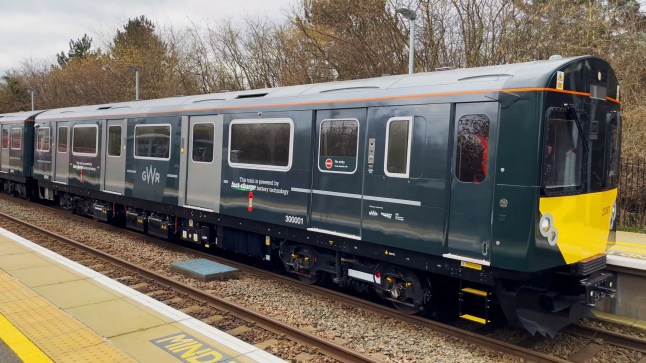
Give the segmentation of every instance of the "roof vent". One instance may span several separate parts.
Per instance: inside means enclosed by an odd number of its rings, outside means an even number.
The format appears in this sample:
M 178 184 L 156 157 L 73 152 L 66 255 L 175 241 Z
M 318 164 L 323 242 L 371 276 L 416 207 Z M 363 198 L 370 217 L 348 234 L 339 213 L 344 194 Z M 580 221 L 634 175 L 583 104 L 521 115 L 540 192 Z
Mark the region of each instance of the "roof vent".
M 549 60 L 561 60 L 564 58 L 560 55 L 553 55 L 549 57 Z
M 105 110 L 110 109 L 113 107 L 111 106 L 103 106 L 96 109 L 99 110 Z
M 269 93 L 264 92 L 266 93 L 258 93 L 246 94 L 242 94 L 237 96 L 236 99 L 257 98 L 264 97 Z
M 208 99 L 202 99 L 194 101 L 193 103 L 197 103 L 212 102 L 220 101 L 224 101 L 227 99 L 217 98 L 212 98 Z
M 320 93 L 326 93 L 343 92 L 347 92 L 364 90 L 375 89 L 379 89 L 379 87 L 377 86 L 357 86 L 355 87 L 348 87 L 329 89 L 320 91 Z

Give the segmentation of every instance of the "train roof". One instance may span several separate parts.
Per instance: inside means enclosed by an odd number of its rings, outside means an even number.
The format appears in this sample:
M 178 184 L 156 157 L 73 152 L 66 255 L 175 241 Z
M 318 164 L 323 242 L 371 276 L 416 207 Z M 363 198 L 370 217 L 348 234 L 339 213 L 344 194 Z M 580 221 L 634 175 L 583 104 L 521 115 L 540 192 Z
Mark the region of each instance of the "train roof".
M 378 77 L 374 78 L 292 86 L 174 97 L 150 100 L 124 102 L 109 104 L 63 108 L 46 111 L 37 116 L 37 120 L 109 116 L 126 116 L 130 114 L 164 113 L 184 110 L 231 109 L 252 105 L 258 107 L 269 105 L 282 105 L 295 102 L 292 98 L 299 97 L 299 100 L 324 103 L 357 98 L 360 91 L 362 97 L 378 97 L 387 94 L 396 96 L 401 95 L 470 92 L 523 88 L 539 88 L 546 87 L 550 79 L 558 69 L 573 62 L 594 58 L 590 56 L 580 56 L 567 58 L 555 57 L 549 60 L 540 60 L 522 63 L 500 65 Z
M 43 109 L 38 111 L 23 111 L 11 113 L 4 114 L 0 114 L 0 122 L 24 122 L 29 120 L 33 120 L 35 116 L 43 112 Z

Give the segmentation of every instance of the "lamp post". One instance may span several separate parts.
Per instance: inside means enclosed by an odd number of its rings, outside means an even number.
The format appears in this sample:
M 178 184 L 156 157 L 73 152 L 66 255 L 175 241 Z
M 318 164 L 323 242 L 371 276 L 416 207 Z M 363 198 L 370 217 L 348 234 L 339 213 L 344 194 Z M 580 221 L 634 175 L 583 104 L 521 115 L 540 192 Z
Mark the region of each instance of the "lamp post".
M 35 90 L 32 88 L 28 88 L 29 93 L 30 91 L 31 97 L 31 111 L 34 111 L 35 109 L 35 96 L 34 98 Z
M 409 55 L 409 74 L 413 74 L 414 60 L 414 46 L 415 20 L 417 17 L 416 12 L 408 8 L 398 8 L 395 13 L 399 13 L 410 21 L 410 32 Z
M 140 100 L 140 94 L 139 77 L 141 68 L 138 66 L 128 66 L 129 69 L 135 73 L 135 89 L 136 93 L 135 98 L 136 101 Z

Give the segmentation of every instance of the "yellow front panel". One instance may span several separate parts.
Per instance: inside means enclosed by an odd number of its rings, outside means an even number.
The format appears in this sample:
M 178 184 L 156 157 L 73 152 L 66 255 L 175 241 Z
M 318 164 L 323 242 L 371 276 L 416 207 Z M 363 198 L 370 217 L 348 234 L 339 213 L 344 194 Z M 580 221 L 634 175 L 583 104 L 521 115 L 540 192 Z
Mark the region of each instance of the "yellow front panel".
M 613 215 L 613 208 L 617 195 L 617 188 L 608 191 L 577 195 L 554 197 L 541 197 L 539 208 L 541 215 L 548 213 L 553 216 L 553 225 L 558 233 L 556 244 L 568 265 L 592 256 L 605 252 L 609 245 L 610 222 Z

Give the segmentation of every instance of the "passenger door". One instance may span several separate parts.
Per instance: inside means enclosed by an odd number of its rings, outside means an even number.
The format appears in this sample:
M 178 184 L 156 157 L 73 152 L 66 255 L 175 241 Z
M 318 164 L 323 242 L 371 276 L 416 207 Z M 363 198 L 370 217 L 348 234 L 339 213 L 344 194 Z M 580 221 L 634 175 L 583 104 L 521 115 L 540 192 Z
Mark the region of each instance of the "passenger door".
M 310 217 L 310 230 L 357 239 L 361 238 L 362 193 L 366 126 L 366 108 L 352 109 L 324 110 L 316 112 L 315 131 L 317 147 L 313 157 L 312 201 Z
M 56 131 L 54 134 L 54 140 L 52 144 L 56 146 L 55 154 L 54 181 L 61 183 L 67 183 L 69 175 L 69 122 L 59 122 L 55 123 Z
M 106 123 L 104 150 L 104 162 L 103 179 L 104 191 L 114 193 L 123 194 L 125 186 L 126 150 L 126 136 L 127 128 L 126 119 L 120 120 L 107 120 Z
M 450 203 L 450 209 L 447 253 L 445 257 L 488 264 L 491 256 L 491 239 L 492 209 L 495 169 L 495 163 L 498 117 L 498 102 L 482 102 L 460 104 L 456 105 L 453 127 L 454 133 Z
M 189 136 L 187 160 L 186 189 L 186 196 L 185 205 L 189 207 L 196 207 L 206 209 L 210 211 L 219 211 L 221 170 L 223 127 L 223 115 L 210 115 L 208 116 L 194 116 L 189 118 Z
M 9 124 L 5 124 L 1 126 L 2 138 L 1 143 L 2 143 L 1 147 L 0 164 L 0 171 L 4 173 L 8 173 L 9 169 Z

